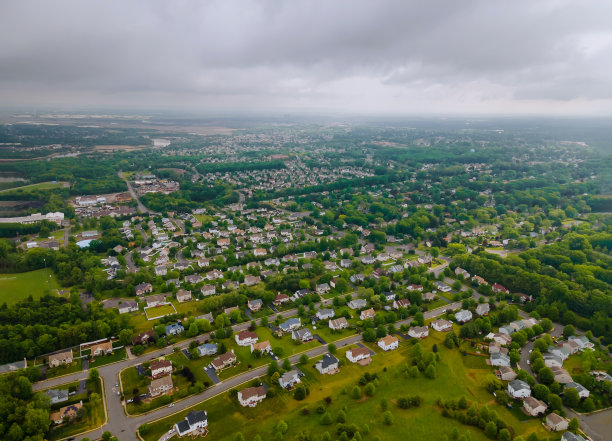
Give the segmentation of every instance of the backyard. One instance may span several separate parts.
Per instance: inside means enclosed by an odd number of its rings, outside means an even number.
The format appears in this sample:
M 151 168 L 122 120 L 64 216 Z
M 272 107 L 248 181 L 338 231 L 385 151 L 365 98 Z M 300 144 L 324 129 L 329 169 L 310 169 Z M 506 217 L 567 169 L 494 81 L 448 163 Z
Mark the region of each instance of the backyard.
M 239 427 L 246 439 L 251 439 L 257 434 L 270 440 L 275 432 L 275 427 L 281 419 L 289 426 L 285 438 L 292 438 L 303 432 L 313 436 L 320 436 L 326 431 L 335 434 L 336 425 L 322 425 L 318 407 L 331 414 L 334 420 L 345 405 L 347 424 L 356 424 L 362 434 L 369 430 L 368 439 L 405 440 L 407 432 L 411 434 L 411 439 L 439 439 L 456 428 L 462 433 L 468 431 L 473 441 L 484 441 L 488 439 L 480 429 L 460 424 L 455 419 L 444 418 L 436 404 L 438 398 L 457 399 L 463 396 L 479 405 L 486 404 L 521 436 L 536 431 L 541 440 L 560 438 L 547 433 L 536 418 L 522 423 L 510 410 L 496 404 L 492 397 L 484 388 L 485 381 L 492 376 L 491 370 L 483 363 L 477 363 L 478 368 L 469 368 L 464 365 L 462 356 L 457 349 L 449 350 L 441 344 L 445 334 L 435 333 L 421 343 L 426 351 L 431 350 L 433 342 L 437 344 L 442 359 L 438 362 L 436 379 L 428 379 L 421 376 L 414 378 L 407 377 L 403 371 L 404 364 L 410 361 L 411 345 L 403 340 L 398 350 L 387 353 L 378 352 L 373 358 L 373 363 L 365 368 L 348 362 L 340 368 L 341 372 L 333 376 L 321 375 L 312 367 L 316 359 L 310 360 L 306 365 L 298 367 L 307 375 L 303 380 L 309 386 L 310 394 L 304 401 L 295 401 L 290 392 L 282 391 L 275 397 L 266 399 L 255 408 L 242 408 L 229 393 L 224 393 L 178 414 L 150 424 L 150 432 L 144 437 L 146 441 L 154 441 L 174 423 L 183 418 L 190 409 L 204 409 L 208 412 L 209 430 L 219 440 L 233 440 L 236 434 L 227 427 Z M 374 396 L 354 400 L 347 394 L 365 372 L 376 373 L 378 377 Z M 404 410 L 397 408 L 396 398 L 415 395 L 425 398 L 421 407 Z M 381 402 L 384 398 L 394 419 L 391 427 L 384 425 Z M 338 351 L 338 359 L 345 360 L 344 351 Z

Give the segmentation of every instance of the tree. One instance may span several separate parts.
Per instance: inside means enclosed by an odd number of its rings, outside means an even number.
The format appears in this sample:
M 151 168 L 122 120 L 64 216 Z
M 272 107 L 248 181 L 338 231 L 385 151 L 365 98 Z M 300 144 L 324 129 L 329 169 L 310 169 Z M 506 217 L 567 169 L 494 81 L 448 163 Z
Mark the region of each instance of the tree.
M 132 332 L 128 329 L 124 329 L 120 331 L 119 335 L 119 339 L 122 345 L 125 346 L 129 345 L 131 342 Z
M 197 336 L 199 332 L 199 329 L 196 323 L 194 322 L 195 323 L 191 323 L 186 333 L 186 337 L 188 338 L 191 338 Z
M 366 395 L 371 396 L 373 396 L 375 393 L 376 389 L 373 383 L 372 384 L 371 382 L 367 384 L 364 389 Z
M 140 426 L 139 431 L 140 435 L 144 436 L 150 432 L 151 428 L 148 423 L 144 423 Z
M 580 399 L 578 391 L 574 388 L 566 388 L 564 391 L 563 399 L 563 403 L 569 407 L 574 408 L 578 406 L 580 402 Z
M 566 325 L 563 329 L 563 336 L 567 338 L 567 337 L 575 335 L 575 328 L 574 326 L 570 324 L 571 325 Z
M 485 434 L 490 438 L 495 438 L 497 434 L 497 426 L 495 422 L 491 421 L 489 421 L 485 426 Z
M 568 428 L 568 430 L 574 433 L 578 433 L 577 432 L 580 428 L 580 424 L 579 420 L 575 417 L 569 421 Z
M 240 432 L 238 432 L 234 437 L 234 441 L 245 441 L 245 439 L 242 433 Z
M 336 418 L 336 423 L 344 424 L 346 421 L 346 413 L 342 410 L 340 410 Z
M 389 411 L 388 410 L 384 412 L 383 416 L 383 420 L 384 424 L 388 425 L 392 425 L 394 421 L 394 419 L 393 414 Z
M 284 420 L 280 420 L 276 426 L 276 431 L 284 434 L 285 433 L 286 433 L 288 429 L 288 425 L 287 424 Z
M 294 398 L 298 401 L 300 401 L 304 399 L 308 396 L 309 392 L 308 388 L 303 384 L 301 384 L 296 387 L 294 394 Z
M 282 368 L 287 371 L 290 370 L 292 366 L 290 360 L 287 358 L 285 358 L 282 365 Z
M 88 380 L 88 381 L 93 383 L 99 379 L 99 373 L 97 369 L 98 368 L 91 368 L 89 373 Z
M 436 369 L 434 365 L 435 364 L 430 364 L 426 369 L 424 373 L 425 376 L 430 379 L 435 379 L 436 375 Z
M 332 424 L 333 420 L 331 415 L 329 412 L 325 412 L 322 416 L 320 422 L 321 425 L 328 425 Z
M 554 381 L 554 375 L 553 371 L 549 368 L 545 367 L 539 370 L 538 374 L 539 380 L 546 385 L 551 385 Z
M 331 354 L 335 354 L 337 352 L 337 348 L 335 344 L 332 343 L 328 345 L 328 349 Z
M 354 386 L 352 389 L 350 394 L 351 398 L 355 399 L 356 400 L 361 398 L 362 397 L 362 393 L 359 387 L 358 386 Z
M 299 359 L 299 364 L 301 365 L 305 365 L 308 361 L 308 356 L 306 354 L 302 354 Z
M 505 428 L 499 431 L 497 439 L 499 440 L 497 441 L 511 441 L 511 435 L 507 428 L 506 430 Z

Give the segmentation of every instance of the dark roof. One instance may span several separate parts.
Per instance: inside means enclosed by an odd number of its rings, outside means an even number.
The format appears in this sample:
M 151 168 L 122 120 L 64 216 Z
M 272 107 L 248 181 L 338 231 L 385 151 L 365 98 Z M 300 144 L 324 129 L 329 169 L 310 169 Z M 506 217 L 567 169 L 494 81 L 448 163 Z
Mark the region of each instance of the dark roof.
M 186 419 L 189 424 L 189 425 L 193 425 L 197 423 L 197 422 L 206 421 L 207 417 L 206 411 L 191 411 L 187 414 Z
M 327 355 L 326 353 L 321 361 L 321 365 L 323 369 L 331 365 L 338 363 L 338 359 L 334 356 L 331 354 L 327 353 Z

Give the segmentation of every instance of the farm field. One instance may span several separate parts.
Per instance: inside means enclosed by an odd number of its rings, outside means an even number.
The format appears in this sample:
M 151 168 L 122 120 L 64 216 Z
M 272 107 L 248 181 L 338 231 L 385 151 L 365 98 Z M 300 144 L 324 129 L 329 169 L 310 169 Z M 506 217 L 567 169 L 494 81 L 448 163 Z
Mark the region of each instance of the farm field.
M 155 441 L 176 422 L 183 418 L 189 410 L 205 409 L 208 413 L 209 431 L 217 440 L 230 441 L 237 435 L 226 427 L 239 427 L 246 439 L 252 439 L 257 434 L 271 440 L 275 433 L 275 427 L 282 418 L 288 426 L 286 438 L 292 439 L 302 433 L 318 438 L 325 432 L 335 433 L 336 425 L 321 425 L 321 414 L 316 411 L 322 405 L 325 412 L 329 412 L 334 421 L 341 410 L 345 406 L 346 424 L 354 424 L 363 435 L 369 430 L 368 439 L 406 440 L 406 433 L 412 433 L 411 439 L 438 439 L 445 435 L 449 436 L 455 427 L 462 434 L 468 431 L 473 441 L 484 441 L 488 439 L 482 431 L 471 426 L 462 425 L 456 420 L 443 417 L 436 403 L 439 397 L 455 400 L 463 396 L 480 406 L 486 404 L 519 435 L 536 432 L 540 440 L 558 440 L 560 436 L 548 434 L 536 418 L 521 422 L 514 413 L 504 407 L 497 405 L 484 386 L 493 373 L 483 360 L 471 361 L 468 368 L 458 349 L 448 350 L 442 343 L 444 335 L 436 333 L 420 343 L 426 351 L 431 351 L 433 343 L 437 344 L 441 358 L 437 365 L 437 375 L 435 379 L 427 379 L 422 376 L 411 378 L 405 375 L 403 367 L 411 360 L 411 345 L 405 341 L 401 342 L 400 349 L 387 353 L 378 350 L 371 364 L 366 367 L 348 363 L 341 366 L 340 373 L 332 376 L 322 376 L 313 367 L 315 359 L 311 359 L 305 366 L 298 366 L 306 375 L 303 381 L 309 388 L 310 394 L 304 401 L 296 401 L 290 392 L 280 391 L 274 398 L 268 398 L 254 408 L 242 408 L 229 393 L 224 393 L 175 415 L 150 424 L 150 430 L 144 437 L 145 441 Z M 354 400 L 348 393 L 366 372 L 377 375 L 375 396 Z M 425 399 L 421 407 L 402 410 L 396 406 L 396 399 L 417 394 Z M 384 425 L 381 402 L 384 398 L 387 402 L 389 411 L 393 414 L 394 421 L 391 426 Z M 336 356 L 341 360 L 346 360 L 343 349 Z M 265 383 L 273 384 L 269 378 L 264 378 Z M 235 389 L 241 390 L 246 384 Z
M 47 292 L 51 292 L 58 287 L 51 270 L 42 269 L 23 273 L 0 274 L 0 303 L 14 304 L 25 299 L 31 295 L 34 299 L 42 296 Z M 47 280 L 48 274 L 52 276 Z

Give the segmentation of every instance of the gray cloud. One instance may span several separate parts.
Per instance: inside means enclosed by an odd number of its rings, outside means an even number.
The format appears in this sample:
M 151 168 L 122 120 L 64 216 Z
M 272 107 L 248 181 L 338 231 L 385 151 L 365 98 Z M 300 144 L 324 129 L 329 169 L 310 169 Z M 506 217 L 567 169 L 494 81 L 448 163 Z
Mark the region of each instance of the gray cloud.
M 325 110 L 402 113 L 451 112 L 609 113 L 612 108 L 612 53 L 611 2 L 601 1 L 426 1 L 243 1 L 134 1 L 126 2 L 42 1 L 2 2 L 0 6 L 0 88 L 4 105 L 104 106 L 200 109 Z

